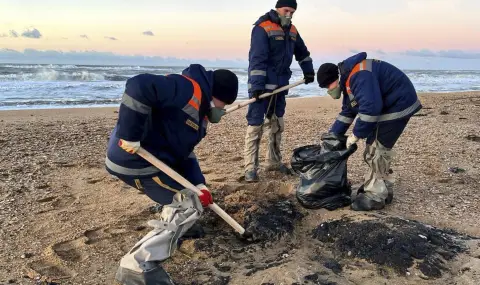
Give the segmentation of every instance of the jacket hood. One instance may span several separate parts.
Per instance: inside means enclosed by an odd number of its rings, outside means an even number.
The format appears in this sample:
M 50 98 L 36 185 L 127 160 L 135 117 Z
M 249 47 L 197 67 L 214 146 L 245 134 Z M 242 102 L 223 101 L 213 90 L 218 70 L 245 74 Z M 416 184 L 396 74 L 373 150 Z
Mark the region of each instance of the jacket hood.
M 263 22 L 269 20 L 280 25 L 280 19 L 277 12 L 273 9 L 268 12 L 260 17 L 254 24 L 254 25 L 258 25 Z
M 346 91 L 345 85 L 348 78 L 348 77 L 355 65 L 361 62 L 367 58 L 367 53 L 365 52 L 361 52 L 346 59 L 338 64 L 339 69 L 341 76 L 340 84 L 345 95 Z
M 199 84 L 202 91 L 202 96 L 206 96 L 206 101 L 209 105 L 212 99 L 213 79 L 213 71 L 207 71 L 202 65 L 198 64 L 191 64 L 190 66 L 182 71 L 182 75 L 184 75 L 193 79 Z

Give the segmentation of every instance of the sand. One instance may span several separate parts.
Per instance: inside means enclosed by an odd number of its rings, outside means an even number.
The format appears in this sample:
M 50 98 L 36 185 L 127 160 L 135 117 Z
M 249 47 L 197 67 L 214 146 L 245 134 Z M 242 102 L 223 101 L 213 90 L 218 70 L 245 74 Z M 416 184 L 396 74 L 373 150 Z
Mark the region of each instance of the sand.
M 157 215 L 149 210 L 155 203 L 109 175 L 103 165 L 107 140 L 117 118 L 117 108 L 0 111 L 0 148 L 2 152 L 0 164 L 0 284 L 34 284 L 34 279 L 40 276 L 53 278 L 61 284 L 113 284 L 113 277 L 121 257 L 148 231 L 146 222 Z M 470 242 L 468 250 L 447 263 L 447 269 L 439 279 L 429 278 L 414 270 L 403 275 L 396 272 L 387 274 L 370 263 L 357 259 L 332 256 L 345 269 L 325 272 L 325 264 L 310 260 L 313 252 L 328 252 L 328 247 L 313 239 L 310 233 L 322 223 L 348 217 L 358 220 L 369 217 L 369 213 L 358 213 L 346 208 L 333 211 L 304 209 L 295 201 L 294 192 L 299 178 L 261 171 L 261 183 L 247 184 L 243 181 L 243 144 L 246 125 L 245 108 L 225 117 L 220 124 L 210 126 L 208 135 L 197 148 L 196 153 L 209 185 L 219 204 L 241 222 L 245 213 L 237 208 L 250 209 L 260 202 L 280 197 L 293 201 L 297 210 L 306 216 L 295 225 L 295 230 L 282 239 L 256 247 L 252 252 L 224 255 L 219 254 L 241 245 L 236 241 L 225 239 L 233 233 L 223 222 L 207 211 L 206 215 L 207 237 L 203 240 L 212 243 L 211 250 L 195 248 L 195 241 L 187 241 L 165 265 L 172 276 L 183 284 L 480 284 L 480 254 L 478 241 Z M 463 234 L 480 237 L 480 128 L 477 120 L 480 115 L 480 92 L 422 95 L 423 110 L 413 118 L 395 148 L 397 155 L 393 166 L 397 179 L 394 202 L 383 210 L 375 213 L 411 219 L 437 227 L 451 229 Z M 325 98 L 288 99 L 285 133 L 282 144 L 284 161 L 288 163 L 294 148 L 316 142 L 322 133 L 327 131 L 339 111 L 340 102 Z M 363 144 L 349 160 L 349 177 L 353 184 L 361 183 L 366 167 L 362 160 Z M 279 256 L 281 260 L 262 267 L 257 265 Z M 466 171 L 453 174 L 448 167 L 458 167 Z M 261 160 L 265 157 L 265 135 L 261 147 Z M 215 244 L 223 250 L 213 249 Z

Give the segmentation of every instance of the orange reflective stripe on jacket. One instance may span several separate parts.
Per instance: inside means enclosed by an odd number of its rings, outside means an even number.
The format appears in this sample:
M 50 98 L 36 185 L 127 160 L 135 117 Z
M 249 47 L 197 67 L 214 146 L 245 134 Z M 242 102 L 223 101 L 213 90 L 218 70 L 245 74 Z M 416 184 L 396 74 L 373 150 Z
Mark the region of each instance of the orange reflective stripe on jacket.
M 281 27 L 277 24 L 271 21 L 267 20 L 268 21 L 261 22 L 259 26 L 265 29 L 266 33 L 267 32 L 275 30 L 279 31 L 283 31 Z
M 350 80 L 353 75 L 360 71 L 366 70 L 371 72 L 372 70 L 372 60 L 370 59 L 366 59 L 361 62 L 355 65 L 347 79 L 346 84 L 346 89 L 348 94 L 350 95 L 352 92 L 350 86 Z
M 188 103 L 190 105 L 196 109 L 198 112 L 200 108 L 201 100 L 202 96 L 201 89 L 198 83 L 192 79 L 186 76 L 182 75 L 184 77 L 190 81 L 192 83 L 194 92 L 192 97 Z
M 281 36 L 285 35 L 285 33 L 280 25 L 277 24 L 269 20 L 268 20 L 259 24 L 259 26 L 263 28 L 269 36 Z M 291 25 L 290 32 L 291 36 L 296 37 L 298 33 L 297 28 L 293 25 Z
M 295 36 L 299 33 L 298 32 L 295 26 L 292 24 L 291 26 L 290 33 L 294 36 Z
M 182 110 L 188 115 L 198 122 L 200 122 L 199 114 L 201 103 L 202 96 L 202 92 L 199 84 L 194 80 L 184 75 L 182 75 L 183 77 L 187 79 L 192 83 L 193 89 L 193 94 L 191 98 L 187 104 Z
M 259 26 L 263 28 L 269 37 L 272 36 L 284 36 L 285 34 L 282 28 L 277 24 L 273 22 L 268 20 L 269 21 L 265 21 L 259 24 Z

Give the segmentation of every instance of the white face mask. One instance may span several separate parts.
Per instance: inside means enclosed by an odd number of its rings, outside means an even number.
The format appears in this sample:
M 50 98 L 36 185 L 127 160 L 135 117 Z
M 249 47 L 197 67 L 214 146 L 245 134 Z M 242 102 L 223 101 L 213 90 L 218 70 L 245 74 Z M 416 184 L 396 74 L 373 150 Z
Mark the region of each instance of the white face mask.
M 291 23 L 291 21 L 292 17 L 290 13 L 288 13 L 284 16 L 279 15 L 279 17 L 281 22 L 281 26 L 284 27 L 288 27 Z

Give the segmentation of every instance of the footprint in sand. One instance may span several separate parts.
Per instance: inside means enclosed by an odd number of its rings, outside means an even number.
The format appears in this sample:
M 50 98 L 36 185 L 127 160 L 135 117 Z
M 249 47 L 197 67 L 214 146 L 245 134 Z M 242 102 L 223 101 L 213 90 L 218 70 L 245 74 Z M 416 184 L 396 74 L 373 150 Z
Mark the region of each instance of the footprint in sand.
M 58 243 L 52 246 L 53 252 L 61 259 L 68 262 L 80 262 L 84 260 L 88 257 L 89 246 L 91 246 L 105 240 L 111 239 L 116 237 L 127 233 L 132 232 L 124 228 L 96 228 L 94 229 L 85 231 L 83 236 L 79 238 L 72 240 Z
M 52 205 L 55 209 L 61 209 L 66 208 L 72 205 L 77 199 L 75 196 L 71 195 L 65 195 L 57 197 L 53 202 Z
M 230 158 L 230 161 L 235 162 L 242 161 L 243 159 L 243 157 L 239 156 L 235 157 L 234 156 L 231 160 Z
M 29 269 L 27 274 L 31 279 L 35 279 L 40 276 L 49 279 L 58 280 L 70 278 L 76 274 L 76 272 L 69 269 L 59 264 L 46 260 L 40 260 L 32 262 L 27 265 Z
M 223 182 L 227 181 L 227 178 L 225 177 L 218 177 L 210 179 L 211 182 Z
M 47 205 L 42 207 L 42 209 L 36 214 L 41 214 L 57 210 L 61 210 L 65 208 L 67 208 L 74 204 L 77 199 L 78 198 L 72 195 L 64 195 L 62 196 L 49 196 L 42 198 L 39 199 L 35 202 L 41 203 Z
M 56 196 L 47 196 L 49 197 L 42 198 L 37 200 L 37 202 L 41 203 L 45 203 L 50 202 L 56 199 L 58 197 Z
M 86 182 L 88 183 L 86 184 L 95 184 L 100 182 L 104 180 L 105 178 L 106 177 L 103 177 L 99 178 L 88 178 Z
M 104 240 L 110 239 L 123 234 L 129 233 L 128 229 L 122 228 L 109 228 L 105 229 L 101 228 L 98 228 L 93 230 L 89 230 L 84 233 L 85 237 L 87 237 L 87 242 L 86 240 L 85 244 L 90 245 L 92 245 Z
M 61 259 L 65 261 L 73 262 L 77 262 L 83 260 L 88 256 L 82 252 L 81 248 L 85 246 L 85 237 L 83 237 L 78 239 L 74 240 L 55 244 L 52 248 L 56 255 Z

